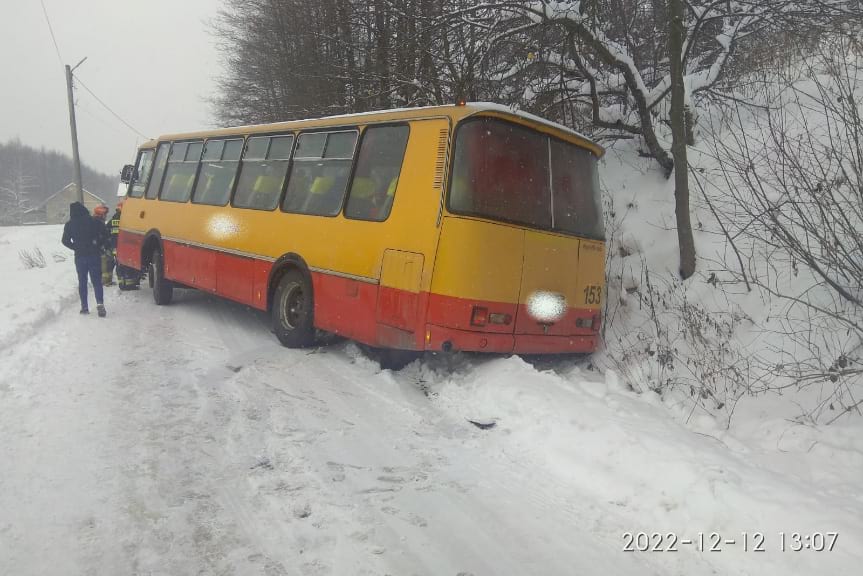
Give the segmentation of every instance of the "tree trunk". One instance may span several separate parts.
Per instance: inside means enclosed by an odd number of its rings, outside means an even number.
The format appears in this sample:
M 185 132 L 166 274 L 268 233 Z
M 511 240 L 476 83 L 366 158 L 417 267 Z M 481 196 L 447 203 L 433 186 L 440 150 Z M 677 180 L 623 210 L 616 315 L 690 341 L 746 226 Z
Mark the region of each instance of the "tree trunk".
M 695 248 L 690 218 L 687 149 L 687 129 L 685 103 L 685 90 L 683 72 L 682 50 L 685 33 L 683 0 L 668 0 L 669 29 L 669 55 L 671 63 L 671 102 L 672 152 L 674 165 L 676 217 L 680 258 L 680 273 L 683 280 L 691 277 L 695 270 Z

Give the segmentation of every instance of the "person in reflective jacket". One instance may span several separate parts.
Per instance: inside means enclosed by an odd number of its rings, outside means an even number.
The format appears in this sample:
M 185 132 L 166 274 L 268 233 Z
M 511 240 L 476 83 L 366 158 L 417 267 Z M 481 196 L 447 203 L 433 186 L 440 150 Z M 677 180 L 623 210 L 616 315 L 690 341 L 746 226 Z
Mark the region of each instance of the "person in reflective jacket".
M 117 203 L 115 212 L 110 221 L 106 224 L 109 234 L 112 253 L 112 259 L 116 266 L 117 274 L 117 280 L 120 290 L 125 290 L 138 289 L 140 282 L 140 278 L 137 271 L 124 267 L 117 262 L 117 244 L 119 235 L 121 214 L 122 214 L 123 200 Z
M 102 286 L 110 286 L 114 284 L 113 275 L 114 261 L 110 244 L 106 243 L 101 254 Z M 94 217 L 101 222 L 108 236 L 110 229 L 109 222 L 106 222 L 108 207 L 104 205 L 99 205 L 94 210 Z
M 70 203 L 70 220 L 65 224 L 61 242 L 68 248 L 73 250 L 75 254 L 75 263 L 78 279 L 81 307 L 80 314 L 89 314 L 87 278 L 88 274 L 93 285 L 99 317 L 106 317 L 106 311 L 104 306 L 102 285 L 100 277 L 101 267 L 101 254 L 108 241 L 103 224 L 90 215 L 86 207 L 80 202 Z

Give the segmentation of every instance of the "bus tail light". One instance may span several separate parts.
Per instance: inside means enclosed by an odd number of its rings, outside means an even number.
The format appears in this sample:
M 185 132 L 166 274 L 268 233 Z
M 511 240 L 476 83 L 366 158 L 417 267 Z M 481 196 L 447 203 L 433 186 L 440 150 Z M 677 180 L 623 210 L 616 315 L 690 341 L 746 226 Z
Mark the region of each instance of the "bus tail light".
M 485 326 L 488 322 L 489 316 L 487 307 L 474 306 L 472 310 L 471 321 L 471 325 L 478 326 Z
M 512 323 L 513 318 L 511 314 L 505 313 L 489 313 L 488 308 L 481 306 L 474 306 L 472 310 L 471 319 L 471 325 L 481 327 L 491 324 L 502 325 L 508 325 Z

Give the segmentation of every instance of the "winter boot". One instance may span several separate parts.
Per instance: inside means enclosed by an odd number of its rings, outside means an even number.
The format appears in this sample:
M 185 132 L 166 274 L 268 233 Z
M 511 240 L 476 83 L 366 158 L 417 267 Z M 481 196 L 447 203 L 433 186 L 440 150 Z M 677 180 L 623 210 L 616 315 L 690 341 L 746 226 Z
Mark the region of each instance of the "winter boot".
M 89 310 L 86 308 L 82 308 L 79 313 L 82 315 L 86 315 L 89 314 Z
M 102 318 L 106 317 L 106 310 L 103 304 L 98 304 L 97 307 L 98 317 Z

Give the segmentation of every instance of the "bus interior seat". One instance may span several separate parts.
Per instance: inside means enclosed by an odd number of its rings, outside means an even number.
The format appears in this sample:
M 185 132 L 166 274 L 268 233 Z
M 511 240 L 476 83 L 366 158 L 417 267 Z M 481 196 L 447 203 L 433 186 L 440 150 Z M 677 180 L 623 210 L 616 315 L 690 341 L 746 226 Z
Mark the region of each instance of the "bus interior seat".
M 364 218 L 370 216 L 374 209 L 375 181 L 368 177 L 355 177 L 352 184 L 349 201 L 351 208 L 351 216 Z
M 259 209 L 270 209 L 274 197 L 278 192 L 279 183 L 277 179 L 271 175 L 263 174 L 257 177 L 252 188 L 248 203 L 248 207 Z
M 388 215 L 391 209 L 398 184 L 399 177 L 395 176 L 390 182 L 387 188 L 385 198 L 383 203 L 378 210 L 377 217 L 380 219 L 385 219 Z
M 317 214 L 322 212 L 327 205 L 327 201 L 329 194 L 334 187 L 335 181 L 335 177 L 331 176 L 316 176 L 309 189 L 304 203 L 301 212 Z

